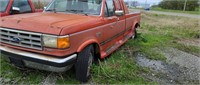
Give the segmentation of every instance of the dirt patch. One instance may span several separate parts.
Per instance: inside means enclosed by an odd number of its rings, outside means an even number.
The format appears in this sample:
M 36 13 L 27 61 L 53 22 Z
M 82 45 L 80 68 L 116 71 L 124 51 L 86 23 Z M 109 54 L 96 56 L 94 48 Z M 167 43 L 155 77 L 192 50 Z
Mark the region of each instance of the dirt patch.
M 136 59 L 138 64 L 144 67 L 147 67 L 151 69 L 152 71 L 151 73 L 147 74 L 143 74 L 141 75 L 148 79 L 152 81 L 157 82 L 161 84 L 199 84 L 200 82 L 200 62 L 200 58 L 198 57 L 187 53 L 173 48 L 167 48 L 165 49 L 163 50 L 163 49 L 159 51 L 163 51 L 161 53 L 163 53 L 167 59 L 165 63 L 165 61 L 153 60 L 148 59 L 145 55 L 141 54 L 140 53 L 136 54 Z

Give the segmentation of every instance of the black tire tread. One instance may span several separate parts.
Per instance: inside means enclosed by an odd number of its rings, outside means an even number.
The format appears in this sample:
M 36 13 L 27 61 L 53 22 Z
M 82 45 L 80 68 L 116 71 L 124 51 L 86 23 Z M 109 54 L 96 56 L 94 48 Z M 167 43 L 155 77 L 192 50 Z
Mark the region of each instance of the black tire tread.
M 80 81 L 81 82 L 87 82 L 89 77 L 90 76 L 87 76 L 88 63 L 89 57 L 87 57 L 89 54 L 92 49 L 93 51 L 93 47 L 94 46 L 90 45 L 88 46 L 82 51 L 78 54 L 77 63 L 76 61 L 75 65 L 76 79 Z

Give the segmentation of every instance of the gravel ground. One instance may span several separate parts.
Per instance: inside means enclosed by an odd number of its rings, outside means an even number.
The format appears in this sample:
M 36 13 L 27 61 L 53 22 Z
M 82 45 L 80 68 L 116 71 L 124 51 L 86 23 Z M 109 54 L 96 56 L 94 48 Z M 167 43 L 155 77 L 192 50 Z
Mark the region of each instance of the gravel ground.
M 152 81 L 158 82 L 160 84 L 200 84 L 200 57 L 195 56 L 191 54 L 184 52 L 174 48 L 165 48 L 161 50 L 159 49 L 157 50 L 164 54 L 167 59 L 166 62 L 162 61 L 151 60 L 147 58 L 147 57 L 142 54 L 137 54 L 136 59 L 138 64 L 142 66 L 150 68 L 153 71 L 149 74 L 143 74 L 141 75 Z

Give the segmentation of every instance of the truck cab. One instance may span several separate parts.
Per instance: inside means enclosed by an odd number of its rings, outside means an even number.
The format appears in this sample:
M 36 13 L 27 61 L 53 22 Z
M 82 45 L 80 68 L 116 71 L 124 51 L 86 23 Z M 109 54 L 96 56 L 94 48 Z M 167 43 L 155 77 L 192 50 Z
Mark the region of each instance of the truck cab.
M 36 10 L 32 2 L 30 1 L 32 0 L 0 0 L 0 15 L 1 17 L 11 15 L 17 14 L 30 13 L 38 12 L 42 12 L 42 10 Z

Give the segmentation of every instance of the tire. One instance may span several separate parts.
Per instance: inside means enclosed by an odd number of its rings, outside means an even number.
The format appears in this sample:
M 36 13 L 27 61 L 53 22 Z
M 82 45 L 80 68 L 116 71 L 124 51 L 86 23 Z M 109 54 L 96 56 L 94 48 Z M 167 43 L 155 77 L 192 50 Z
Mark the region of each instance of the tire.
M 134 31 L 134 33 L 131 37 L 131 39 L 136 39 L 137 37 L 137 28 L 135 28 Z
M 78 54 L 78 58 L 76 64 L 75 62 L 75 67 L 76 79 L 80 81 L 82 83 L 86 82 L 88 81 L 90 76 L 91 76 L 90 72 L 91 68 L 90 70 L 92 64 L 94 60 L 94 49 L 92 45 L 87 46 L 83 51 L 82 51 Z

